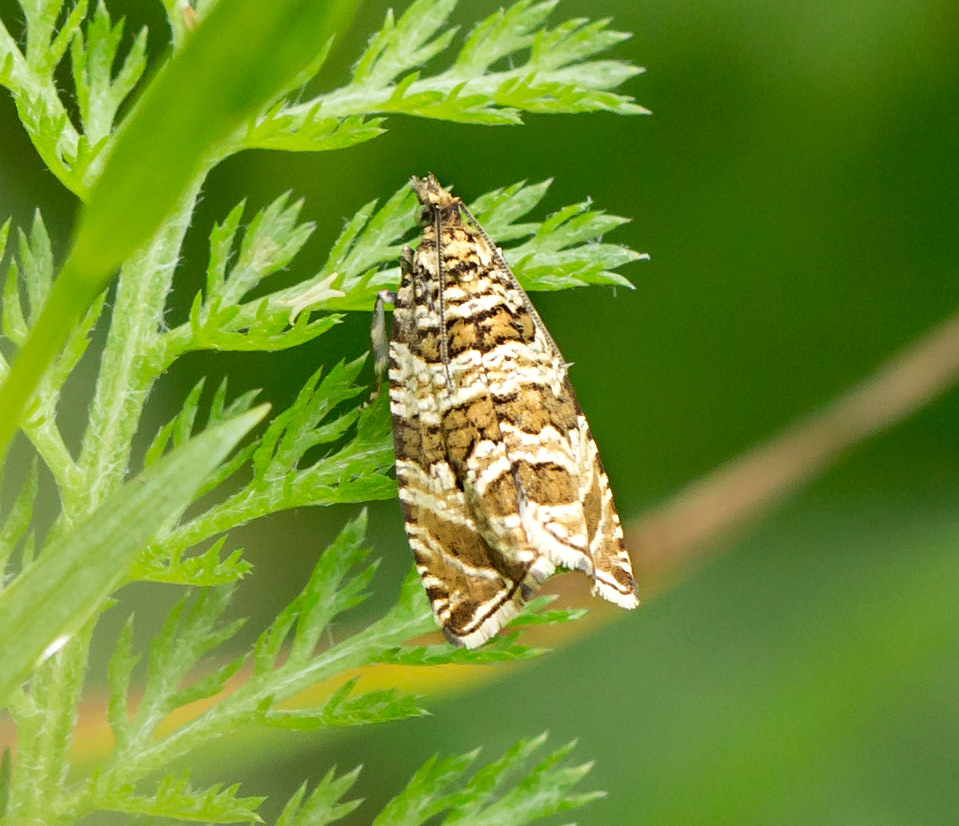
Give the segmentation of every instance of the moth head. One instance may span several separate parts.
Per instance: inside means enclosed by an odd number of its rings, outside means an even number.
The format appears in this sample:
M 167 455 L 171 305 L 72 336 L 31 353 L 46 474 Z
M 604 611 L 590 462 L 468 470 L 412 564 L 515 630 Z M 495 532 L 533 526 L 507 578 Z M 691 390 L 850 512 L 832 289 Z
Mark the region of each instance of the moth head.
M 411 177 L 410 185 L 422 205 L 428 210 L 437 208 L 444 209 L 459 203 L 460 199 L 454 196 L 440 185 L 431 173 L 423 178 Z

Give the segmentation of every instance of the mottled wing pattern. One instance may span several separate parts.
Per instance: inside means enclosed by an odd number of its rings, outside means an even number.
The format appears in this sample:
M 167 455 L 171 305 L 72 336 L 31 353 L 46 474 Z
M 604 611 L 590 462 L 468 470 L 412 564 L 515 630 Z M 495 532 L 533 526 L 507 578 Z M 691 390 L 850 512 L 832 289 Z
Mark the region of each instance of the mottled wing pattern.
M 398 483 L 410 542 L 436 617 L 451 641 L 474 648 L 493 635 L 556 568 L 579 569 L 594 578 L 594 593 L 629 609 L 639 604 L 636 587 L 610 490 L 595 444 L 571 388 L 563 358 L 494 245 L 461 204 L 430 177 L 412 182 L 424 209 L 424 230 L 418 250 L 404 255 L 402 284 L 395 298 L 389 372 Z
M 528 588 L 523 589 L 529 572 L 520 564 L 513 564 L 494 550 L 478 529 L 464 491 L 453 470 L 448 453 L 448 437 L 443 431 L 439 397 L 447 392 L 445 371 L 438 357 L 438 321 L 418 294 L 423 285 L 405 265 L 403 282 L 395 300 L 389 370 L 391 411 L 393 416 L 397 479 L 407 534 L 435 616 L 451 641 L 473 647 L 482 643 L 518 612 Z

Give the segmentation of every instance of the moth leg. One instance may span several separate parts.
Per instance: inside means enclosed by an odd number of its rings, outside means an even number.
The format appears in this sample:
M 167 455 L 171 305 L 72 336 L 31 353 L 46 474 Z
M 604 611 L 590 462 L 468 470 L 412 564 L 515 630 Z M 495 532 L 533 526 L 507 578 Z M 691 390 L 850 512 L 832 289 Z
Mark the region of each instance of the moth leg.
M 389 338 L 387 337 L 384 305 L 395 305 L 397 298 L 397 292 L 389 290 L 382 290 L 377 293 L 371 324 L 371 336 L 374 355 L 374 368 L 377 379 L 376 395 L 379 394 L 384 376 L 387 372 L 389 359 Z

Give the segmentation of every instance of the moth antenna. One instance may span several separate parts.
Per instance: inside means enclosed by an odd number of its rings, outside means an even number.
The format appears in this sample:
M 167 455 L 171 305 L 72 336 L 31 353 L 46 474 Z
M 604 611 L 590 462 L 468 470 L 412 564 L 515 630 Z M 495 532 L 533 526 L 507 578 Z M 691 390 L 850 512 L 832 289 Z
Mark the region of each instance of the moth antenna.
M 433 209 L 435 238 L 437 261 L 438 295 L 440 327 L 440 355 L 446 373 L 448 389 L 453 390 L 453 385 L 450 370 L 448 351 L 448 342 L 445 315 L 444 285 L 445 279 L 442 264 L 442 251 L 440 243 L 441 222 L 440 211 L 435 205 Z

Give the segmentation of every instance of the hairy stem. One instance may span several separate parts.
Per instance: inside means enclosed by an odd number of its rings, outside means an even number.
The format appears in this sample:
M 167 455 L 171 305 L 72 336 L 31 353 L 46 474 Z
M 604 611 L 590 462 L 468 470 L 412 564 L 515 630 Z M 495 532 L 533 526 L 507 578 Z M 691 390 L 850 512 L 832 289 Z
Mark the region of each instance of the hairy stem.
M 101 501 L 122 484 L 128 468 L 132 440 L 139 424 L 140 415 L 150 390 L 157 377 L 155 352 L 167 296 L 170 290 L 183 238 L 188 227 L 201 181 L 197 180 L 181 200 L 175 213 L 164 223 L 152 243 L 122 268 L 118 283 L 109 336 L 104 351 L 89 420 L 78 464 L 82 480 L 76 500 L 64 503 L 65 520 L 69 524 L 92 512 Z
M 11 783 L 11 797 L 4 822 L 5 826 L 48 823 L 47 815 L 61 796 L 69 769 L 68 749 L 75 726 L 93 623 L 89 625 L 69 641 L 63 648 L 40 665 L 32 677 L 28 702 L 31 708 L 31 719 L 28 732 L 21 726 L 15 782 Z

